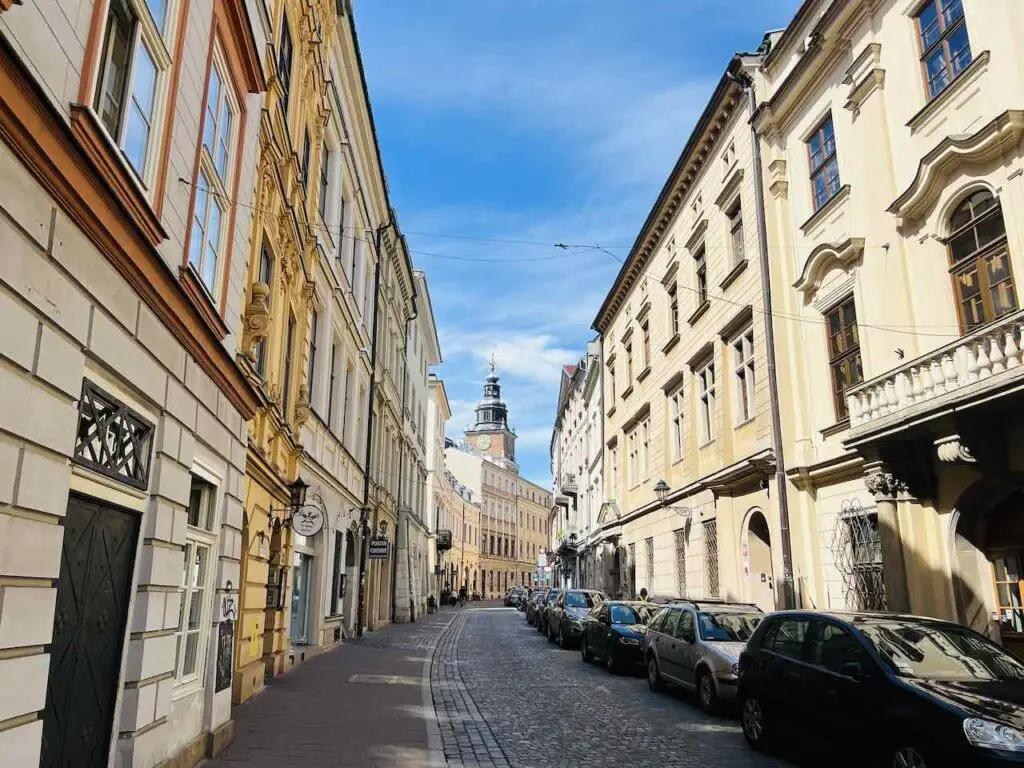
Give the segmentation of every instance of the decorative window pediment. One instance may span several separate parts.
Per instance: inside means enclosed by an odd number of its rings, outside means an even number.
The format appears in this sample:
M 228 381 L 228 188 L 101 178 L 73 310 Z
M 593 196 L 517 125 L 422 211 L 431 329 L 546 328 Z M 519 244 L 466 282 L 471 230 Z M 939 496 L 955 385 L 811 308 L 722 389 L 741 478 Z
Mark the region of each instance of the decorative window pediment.
M 862 260 L 865 240 L 861 238 L 850 238 L 839 244 L 823 243 L 815 248 L 807 258 L 799 279 L 794 283 L 794 287 L 806 297 L 813 297 L 820 287 L 823 279 L 830 269 L 836 266 L 848 271 Z

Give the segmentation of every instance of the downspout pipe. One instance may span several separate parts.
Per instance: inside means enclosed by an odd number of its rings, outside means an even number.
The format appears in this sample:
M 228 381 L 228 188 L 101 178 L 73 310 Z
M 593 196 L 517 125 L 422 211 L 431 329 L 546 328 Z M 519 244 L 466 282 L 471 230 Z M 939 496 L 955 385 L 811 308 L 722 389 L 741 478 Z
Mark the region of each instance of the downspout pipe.
M 794 584 L 788 494 L 777 371 L 776 346 L 775 342 L 769 254 L 763 184 L 763 168 L 759 135 L 753 121 L 758 105 L 753 79 L 747 73 L 733 74 L 732 69 L 739 64 L 738 57 L 730 67 L 729 76 L 739 84 L 747 94 L 751 116 L 750 131 L 759 252 L 761 285 L 766 346 L 766 358 L 768 378 L 773 450 L 775 458 L 775 480 L 778 509 L 783 570 L 781 589 L 776 596 L 780 609 L 791 609 L 796 607 Z
M 373 309 L 371 337 L 371 374 L 368 395 L 367 431 L 365 450 L 364 473 L 364 489 L 360 519 L 362 531 L 362 541 L 360 553 L 358 605 L 357 616 L 357 636 L 362 637 L 364 633 L 366 606 L 366 575 L 367 571 L 369 538 L 372 532 L 369 523 L 370 516 L 369 497 L 372 465 L 372 446 L 374 422 L 374 408 L 376 393 L 376 376 L 378 324 L 381 266 L 381 245 L 384 233 L 393 224 L 390 218 L 388 222 L 378 227 L 374 237 L 374 249 L 376 256 L 374 276 Z

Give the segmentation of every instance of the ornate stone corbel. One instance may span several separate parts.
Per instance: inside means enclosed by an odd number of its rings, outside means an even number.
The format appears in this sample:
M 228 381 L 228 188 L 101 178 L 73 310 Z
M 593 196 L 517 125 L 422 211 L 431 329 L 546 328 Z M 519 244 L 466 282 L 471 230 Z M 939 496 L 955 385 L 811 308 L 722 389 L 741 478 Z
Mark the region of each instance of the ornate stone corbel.
M 956 434 L 938 439 L 934 442 L 939 460 L 945 463 L 956 463 L 960 462 L 972 464 L 977 463 L 977 459 L 974 456 L 970 448 L 959 434 Z
M 255 283 L 251 286 L 249 301 L 243 313 L 243 323 L 242 354 L 253 361 L 256 346 L 267 337 L 271 318 L 269 308 L 269 298 L 270 290 L 269 286 L 263 283 Z
M 908 485 L 891 473 L 882 471 L 878 471 L 868 475 L 865 479 L 865 485 L 868 491 L 874 495 L 876 500 L 883 499 L 895 499 L 899 494 L 908 492 Z
M 309 417 L 311 410 L 308 387 L 306 384 L 302 384 L 299 391 L 299 395 L 295 405 L 294 420 L 296 431 L 300 430 Z

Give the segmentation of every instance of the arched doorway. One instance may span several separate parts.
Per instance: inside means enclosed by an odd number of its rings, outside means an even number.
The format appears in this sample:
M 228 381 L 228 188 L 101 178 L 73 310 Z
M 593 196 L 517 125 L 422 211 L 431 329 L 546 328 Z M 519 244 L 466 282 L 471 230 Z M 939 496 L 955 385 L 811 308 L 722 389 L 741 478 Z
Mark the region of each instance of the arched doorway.
M 771 537 L 767 520 L 761 510 L 755 509 L 748 516 L 747 525 L 743 540 L 743 562 L 744 576 L 748 585 L 747 590 L 748 598 L 764 611 L 775 611 L 776 605 Z
M 1020 487 L 1003 487 L 1000 492 L 988 487 L 975 486 L 961 497 L 954 538 L 953 584 L 958 617 L 962 623 L 1001 642 L 1009 650 L 1024 659 L 1024 536 L 1024 490 Z

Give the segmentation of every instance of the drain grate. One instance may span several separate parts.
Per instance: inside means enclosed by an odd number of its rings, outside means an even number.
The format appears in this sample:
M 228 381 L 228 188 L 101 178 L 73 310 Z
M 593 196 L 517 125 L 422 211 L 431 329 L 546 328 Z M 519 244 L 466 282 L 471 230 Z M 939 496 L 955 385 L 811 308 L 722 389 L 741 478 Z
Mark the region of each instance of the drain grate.
M 355 674 L 349 678 L 349 683 L 368 684 L 409 685 L 421 685 L 422 681 L 420 678 L 413 676 L 389 675 L 379 674 Z

